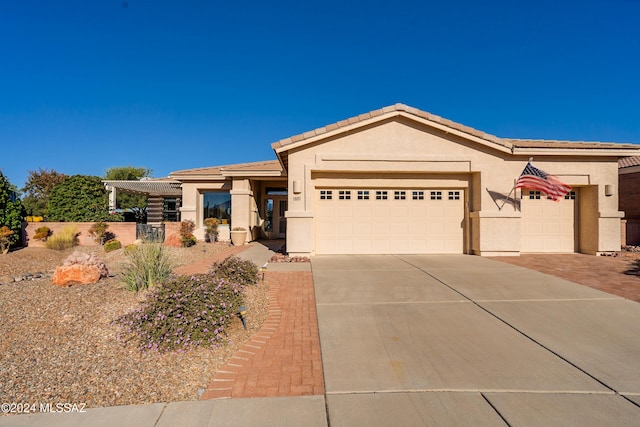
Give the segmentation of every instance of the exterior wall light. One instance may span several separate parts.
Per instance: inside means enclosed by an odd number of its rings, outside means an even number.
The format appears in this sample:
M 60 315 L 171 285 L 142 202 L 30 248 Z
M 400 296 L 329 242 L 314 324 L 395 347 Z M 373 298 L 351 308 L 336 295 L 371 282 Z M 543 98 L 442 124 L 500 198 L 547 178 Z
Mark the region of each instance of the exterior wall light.
M 293 193 L 296 194 L 300 194 L 302 191 L 300 183 L 300 181 L 296 180 L 294 180 L 293 183 Z
M 614 185 L 608 184 L 606 185 L 605 186 L 605 196 L 610 196 L 614 195 Z

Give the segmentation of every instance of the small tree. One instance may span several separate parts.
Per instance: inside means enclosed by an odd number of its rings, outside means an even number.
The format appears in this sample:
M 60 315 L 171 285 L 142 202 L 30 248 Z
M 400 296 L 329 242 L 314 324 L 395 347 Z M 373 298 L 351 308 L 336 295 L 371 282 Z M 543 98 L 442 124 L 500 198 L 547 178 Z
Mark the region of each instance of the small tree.
M 147 196 L 139 194 L 131 194 L 120 191 L 116 192 L 116 208 L 124 210 L 128 210 L 134 213 L 137 222 L 142 222 L 146 216 Z M 143 167 L 125 166 L 123 167 L 113 167 L 106 170 L 105 177 L 106 180 L 137 180 L 151 176 L 152 170 Z
M 6 244 L 10 247 L 16 244 L 20 239 L 22 228 L 22 221 L 24 217 L 24 208 L 14 188 L 5 176 L 0 171 L 0 227 L 5 226 L 12 232 L 5 235 Z
M 29 171 L 27 181 L 21 191 L 24 193 L 23 204 L 28 215 L 46 217 L 48 201 L 52 190 L 57 185 L 64 181 L 68 176 L 51 169 L 52 170 L 38 168 L 38 171 Z
M 121 220 L 121 216 L 110 215 L 108 209 L 108 194 L 100 178 L 96 176 L 75 175 L 68 178 L 53 188 L 49 201 L 47 215 L 50 221 L 82 222 L 115 221 Z

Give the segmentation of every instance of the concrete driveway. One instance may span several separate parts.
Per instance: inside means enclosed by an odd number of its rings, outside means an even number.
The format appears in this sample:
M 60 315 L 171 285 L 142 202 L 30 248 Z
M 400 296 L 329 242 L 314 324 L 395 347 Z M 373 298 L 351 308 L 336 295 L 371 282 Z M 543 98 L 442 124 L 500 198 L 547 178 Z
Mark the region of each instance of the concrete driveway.
M 640 304 L 531 270 L 479 257 L 467 256 L 315 256 L 312 263 L 330 425 L 528 425 L 639 425 L 640 414 Z

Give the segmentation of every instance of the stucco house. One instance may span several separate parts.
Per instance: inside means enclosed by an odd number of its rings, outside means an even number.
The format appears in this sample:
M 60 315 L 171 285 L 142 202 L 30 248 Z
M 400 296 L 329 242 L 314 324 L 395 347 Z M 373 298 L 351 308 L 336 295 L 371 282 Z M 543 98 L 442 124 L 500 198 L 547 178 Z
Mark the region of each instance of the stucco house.
M 619 161 L 619 187 L 620 197 L 619 202 L 620 210 L 625 213 L 624 220 L 625 220 L 624 231 L 625 240 L 622 244 L 635 245 L 640 245 L 640 156 L 621 158 Z
M 619 250 L 622 212 L 618 209 L 618 161 L 620 157 L 640 155 L 640 148 L 631 144 L 535 140 L 500 138 L 402 104 L 396 104 L 272 143 L 277 160 L 175 171 L 169 177 L 182 185 L 180 215 L 183 220 L 192 219 L 196 224 L 199 239 L 204 237 L 203 222 L 208 216 L 221 219 L 221 238 L 228 238 L 229 228 L 243 227 L 249 238 L 286 238 L 287 251 L 292 255 L 341 254 L 395 254 L 462 253 L 489 256 L 539 252 L 555 253 L 572 252 L 599 254 Z M 556 176 L 574 188 L 559 202 L 551 201 L 538 191 L 512 190 L 517 179 L 530 158 L 536 167 Z

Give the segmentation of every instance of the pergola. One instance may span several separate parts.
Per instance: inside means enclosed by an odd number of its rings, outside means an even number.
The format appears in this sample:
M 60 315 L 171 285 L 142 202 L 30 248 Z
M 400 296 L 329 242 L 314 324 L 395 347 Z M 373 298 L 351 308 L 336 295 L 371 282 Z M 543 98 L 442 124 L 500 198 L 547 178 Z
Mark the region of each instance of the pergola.
M 130 180 L 102 180 L 109 194 L 109 212 L 115 212 L 116 208 L 116 196 L 117 192 L 137 194 L 142 194 L 148 196 L 147 209 L 147 223 L 157 223 L 162 222 L 163 218 L 164 198 L 176 198 L 176 209 L 180 209 L 182 194 L 181 182 L 168 178 L 154 179 L 144 178 L 138 181 Z

